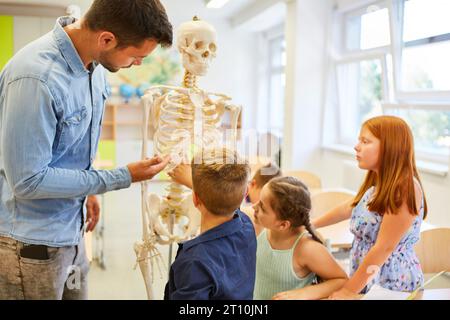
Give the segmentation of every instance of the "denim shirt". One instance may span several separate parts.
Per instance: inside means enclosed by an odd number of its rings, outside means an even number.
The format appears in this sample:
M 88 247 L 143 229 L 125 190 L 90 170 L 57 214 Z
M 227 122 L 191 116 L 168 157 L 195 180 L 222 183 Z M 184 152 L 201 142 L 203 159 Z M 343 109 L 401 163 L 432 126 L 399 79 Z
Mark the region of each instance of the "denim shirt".
M 23 242 L 58 247 L 76 245 L 81 240 L 86 212 L 84 204 L 87 195 L 99 194 L 109 191 L 128 187 L 131 183 L 131 175 L 126 167 L 113 170 L 93 170 L 92 165 L 98 144 L 105 100 L 109 94 L 103 67 L 94 63 L 90 71 L 85 68 L 72 42 L 62 27 L 74 22 L 74 18 L 60 17 L 52 31 L 21 49 L 7 64 L 0 75 L 0 235 L 10 237 Z
M 255 281 L 256 261 L 256 249 L 257 245 L 254 227 L 248 216 L 239 210 L 234 213 L 233 219 L 207 231 L 192 240 L 187 241 L 179 245 L 176 258 L 170 269 L 169 279 L 165 289 L 164 300 L 252 300 Z

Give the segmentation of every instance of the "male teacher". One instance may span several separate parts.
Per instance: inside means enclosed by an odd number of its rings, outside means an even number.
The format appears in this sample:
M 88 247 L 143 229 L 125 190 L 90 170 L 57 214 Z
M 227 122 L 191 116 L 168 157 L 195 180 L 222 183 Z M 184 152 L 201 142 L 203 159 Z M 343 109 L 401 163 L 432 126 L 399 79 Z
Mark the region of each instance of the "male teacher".
M 159 44 L 164 47 L 172 46 L 172 28 L 164 8 L 158 0 L 94 0 L 86 15 L 78 21 L 70 17 L 59 17 L 52 31 L 24 47 L 9 62 L 0 73 L 0 299 L 87 299 L 87 275 L 89 267 L 85 252 L 83 234 L 93 230 L 99 218 L 99 206 L 95 195 L 129 187 L 131 183 L 150 179 L 167 165 L 169 159 L 153 158 L 129 164 L 125 167 L 112 170 L 93 170 L 92 165 L 97 149 L 105 100 L 109 94 L 104 68 L 112 72 L 140 64 Z M 69 283 L 68 279 L 78 272 L 79 283 Z

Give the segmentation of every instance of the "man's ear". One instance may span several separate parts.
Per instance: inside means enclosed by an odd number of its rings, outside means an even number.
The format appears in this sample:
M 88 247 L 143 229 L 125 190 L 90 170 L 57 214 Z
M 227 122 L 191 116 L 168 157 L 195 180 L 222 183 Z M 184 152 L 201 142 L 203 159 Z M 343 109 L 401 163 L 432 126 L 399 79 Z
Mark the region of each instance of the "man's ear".
M 98 37 L 98 45 L 100 49 L 104 50 L 108 50 L 112 49 L 116 47 L 118 43 L 118 41 L 116 37 L 113 33 L 106 31 L 104 31 L 100 33 Z

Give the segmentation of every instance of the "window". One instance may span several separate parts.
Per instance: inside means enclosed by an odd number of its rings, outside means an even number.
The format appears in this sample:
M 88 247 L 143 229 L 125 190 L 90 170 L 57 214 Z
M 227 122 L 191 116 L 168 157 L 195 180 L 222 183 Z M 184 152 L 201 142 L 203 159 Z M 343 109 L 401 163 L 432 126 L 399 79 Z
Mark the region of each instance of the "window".
M 450 11 L 450 1 L 446 0 L 406 0 L 404 4 L 403 35 L 402 70 L 402 89 L 406 91 L 429 90 L 434 90 L 439 91 L 450 90 L 450 72 L 443 72 L 443 70 L 450 70 L 450 19 L 447 18 Z
M 354 10 L 345 12 L 335 11 L 335 26 L 331 28 L 333 45 L 332 66 L 329 76 L 331 80 L 328 105 L 332 107 L 337 120 L 337 125 L 324 123 L 324 127 L 331 127 L 336 133 L 326 135 L 330 141 L 323 142 L 353 146 L 362 123 L 368 118 L 383 114 L 394 114 L 401 117 L 407 121 L 414 134 L 417 154 L 426 158 L 448 163 L 450 144 L 450 21 L 448 17 L 450 0 L 389 0 L 377 1 Z
M 438 156 L 448 156 L 448 151 L 450 147 L 450 110 L 437 110 L 426 106 L 422 107 L 418 106 L 411 107 L 404 105 L 396 106 L 391 110 L 388 106 L 386 109 L 386 114 L 395 115 L 400 117 L 407 121 L 411 127 L 413 132 L 416 149 L 417 154 L 434 154 Z
M 389 21 L 389 14 L 387 8 L 381 8 L 377 6 L 372 6 L 367 8 L 364 12 L 358 11 L 347 15 L 346 20 L 346 50 L 364 50 L 373 48 L 386 46 L 390 44 Z
M 358 135 L 360 127 L 359 124 L 371 117 L 381 114 L 382 89 L 382 68 L 380 59 L 372 59 L 340 64 L 337 67 L 337 81 L 339 106 L 341 106 L 339 118 L 342 119 L 341 124 L 341 141 L 348 144 L 353 142 Z
M 268 104 L 269 102 L 268 111 L 269 109 L 268 116 L 269 131 L 279 137 L 282 137 L 284 122 L 285 87 L 286 86 L 285 71 L 286 60 L 285 43 L 284 35 L 281 35 L 269 40 L 269 77 Z

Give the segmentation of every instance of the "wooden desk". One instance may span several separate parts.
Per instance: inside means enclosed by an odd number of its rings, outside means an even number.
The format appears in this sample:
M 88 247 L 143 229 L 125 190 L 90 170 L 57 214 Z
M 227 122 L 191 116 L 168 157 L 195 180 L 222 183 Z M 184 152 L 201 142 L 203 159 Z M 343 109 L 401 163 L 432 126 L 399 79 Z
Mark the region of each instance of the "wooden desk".
M 330 240 L 331 248 L 342 249 L 350 249 L 353 241 L 354 236 L 350 231 L 349 224 L 350 220 L 346 220 L 339 223 L 325 227 L 317 229 L 320 234 L 325 240 Z
M 336 224 L 325 227 L 317 229 L 317 230 L 324 239 L 329 239 L 331 243 L 331 248 L 342 249 L 350 249 L 352 244 L 353 239 L 354 237 L 350 230 L 349 224 L 350 220 L 346 220 Z M 435 228 L 437 227 L 430 224 L 424 221 L 423 221 L 421 225 L 421 232 Z

